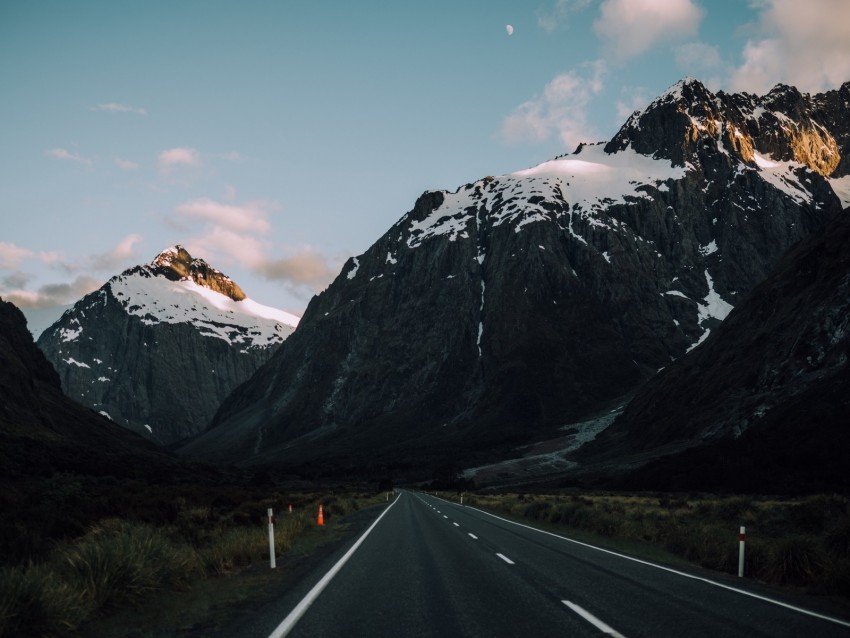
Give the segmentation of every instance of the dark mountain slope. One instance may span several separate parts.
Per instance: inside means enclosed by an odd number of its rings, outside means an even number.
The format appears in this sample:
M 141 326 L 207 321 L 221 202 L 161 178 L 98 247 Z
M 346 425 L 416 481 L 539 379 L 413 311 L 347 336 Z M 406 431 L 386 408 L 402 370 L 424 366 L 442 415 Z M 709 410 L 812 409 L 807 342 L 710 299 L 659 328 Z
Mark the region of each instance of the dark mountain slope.
M 61 390 L 57 373 L 34 343 L 23 315 L 13 304 L 0 300 L 0 476 L 7 478 L 47 476 L 60 472 L 70 472 L 97 476 L 164 477 L 187 468 L 185 463 L 159 450 L 152 444 L 66 397 Z
M 847 488 L 850 484 L 846 468 L 850 466 L 850 209 L 788 252 L 775 272 L 744 301 L 703 345 L 673 364 L 646 384 L 618 419 L 579 455 L 585 465 L 672 449 L 702 445 L 706 447 L 661 460 L 619 481 L 637 487 L 685 489 L 732 489 L 780 492 Z
M 821 142 L 843 158 L 846 146 L 848 84 L 831 96 L 803 96 L 784 86 L 764 96 L 712 94 L 693 79 L 678 84 L 628 121 L 609 145 L 582 146 L 577 152 L 517 173 L 481 179 L 451 192 L 429 192 L 363 255 L 350 260 L 330 287 L 312 301 L 298 329 L 272 359 L 225 401 L 207 432 L 182 450 L 199 458 L 254 463 L 301 463 L 311 467 L 312 458 L 335 458 L 330 467 L 362 466 L 394 459 L 419 467 L 422 459 L 454 458 L 473 463 L 472 451 L 505 449 L 612 406 L 665 366 L 708 337 L 738 300 L 762 280 L 789 246 L 819 228 L 842 208 L 834 189 L 842 169 L 818 154 L 799 151 Z M 823 103 L 837 129 L 833 132 L 817 119 Z

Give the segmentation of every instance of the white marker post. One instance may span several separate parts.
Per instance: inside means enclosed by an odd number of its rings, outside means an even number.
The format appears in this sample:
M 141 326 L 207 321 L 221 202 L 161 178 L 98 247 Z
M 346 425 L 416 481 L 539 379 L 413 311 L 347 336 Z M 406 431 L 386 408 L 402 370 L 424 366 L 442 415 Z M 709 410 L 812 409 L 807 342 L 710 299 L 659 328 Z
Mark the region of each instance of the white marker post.
M 739 534 L 739 552 L 738 573 L 738 577 L 744 577 L 745 544 L 745 526 L 741 526 Z
M 270 569 L 276 569 L 276 562 L 274 542 L 274 520 L 272 508 L 268 508 L 267 512 L 268 518 L 269 549 L 270 563 Z

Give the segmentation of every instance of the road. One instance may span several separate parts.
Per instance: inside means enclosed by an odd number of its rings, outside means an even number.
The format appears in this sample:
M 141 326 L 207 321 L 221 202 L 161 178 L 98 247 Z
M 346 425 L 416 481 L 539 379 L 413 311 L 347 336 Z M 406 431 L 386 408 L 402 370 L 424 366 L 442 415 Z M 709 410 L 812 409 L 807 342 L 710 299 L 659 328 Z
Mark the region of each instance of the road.
M 809 610 L 788 608 L 786 600 L 765 600 L 757 587 L 744 581 L 722 578 L 714 580 L 628 558 L 421 493 L 401 492 L 368 531 L 349 549 L 343 562 L 337 562 L 333 571 L 314 574 L 297 594 L 302 599 L 288 602 L 273 626 L 260 622 L 256 629 L 262 637 L 442 636 L 588 636 L 661 637 L 665 636 L 712 637 L 850 636 L 850 618 L 823 617 Z

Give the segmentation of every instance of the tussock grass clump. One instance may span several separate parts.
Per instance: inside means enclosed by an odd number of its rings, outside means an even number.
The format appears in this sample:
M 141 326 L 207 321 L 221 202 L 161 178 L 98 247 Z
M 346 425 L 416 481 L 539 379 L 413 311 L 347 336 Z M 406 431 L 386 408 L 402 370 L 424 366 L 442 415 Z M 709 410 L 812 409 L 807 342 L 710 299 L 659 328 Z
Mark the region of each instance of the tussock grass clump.
M 59 578 L 49 567 L 38 565 L 31 565 L 27 567 L 0 568 L 0 637 L 35 636 L 47 636 L 62 635 L 75 629 L 88 613 L 89 607 L 83 593 L 76 590 L 68 583 Z
M 810 536 L 795 535 L 778 541 L 771 546 L 769 552 L 769 559 L 761 567 L 761 576 L 769 582 L 780 584 L 805 585 L 815 582 L 824 570 L 824 559 L 818 543 Z
M 148 525 L 113 519 L 109 519 L 92 528 L 90 532 L 69 548 L 61 552 L 56 562 L 60 565 L 60 575 L 76 589 L 82 592 L 94 611 L 139 601 L 148 593 L 166 587 L 178 589 L 187 587 L 191 579 L 199 573 L 199 564 L 195 551 L 188 544 L 177 545 L 159 531 Z
M 25 548 L 42 558 L 0 566 L 0 638 L 24 636 L 71 636 L 83 623 L 128 605 L 140 604 L 154 592 L 187 590 L 198 579 L 223 576 L 260 561 L 269 560 L 267 509 L 272 506 L 278 514 L 274 530 L 276 555 L 286 554 L 306 530 L 313 527 L 319 501 L 330 503 L 338 518 L 384 500 L 373 494 L 346 494 L 329 497 L 321 493 L 266 494 L 259 498 L 239 487 L 205 491 L 191 485 L 182 495 L 150 494 L 138 486 L 130 484 L 124 495 L 137 493 L 140 501 L 124 500 L 139 507 L 127 511 L 128 518 L 101 518 L 72 540 L 51 541 L 52 549 L 15 540 L 10 546 Z M 97 511 L 117 511 L 110 492 Z M 287 504 L 293 503 L 294 513 L 286 513 Z

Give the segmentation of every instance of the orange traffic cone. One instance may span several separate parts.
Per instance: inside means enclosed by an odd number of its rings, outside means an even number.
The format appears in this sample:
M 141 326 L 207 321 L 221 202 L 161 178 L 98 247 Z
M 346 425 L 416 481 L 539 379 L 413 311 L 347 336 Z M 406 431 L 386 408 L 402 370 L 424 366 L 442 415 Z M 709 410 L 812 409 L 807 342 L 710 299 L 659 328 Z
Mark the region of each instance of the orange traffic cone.
M 318 517 L 317 522 L 318 526 L 323 526 L 324 524 L 323 507 L 320 503 L 318 514 Z

